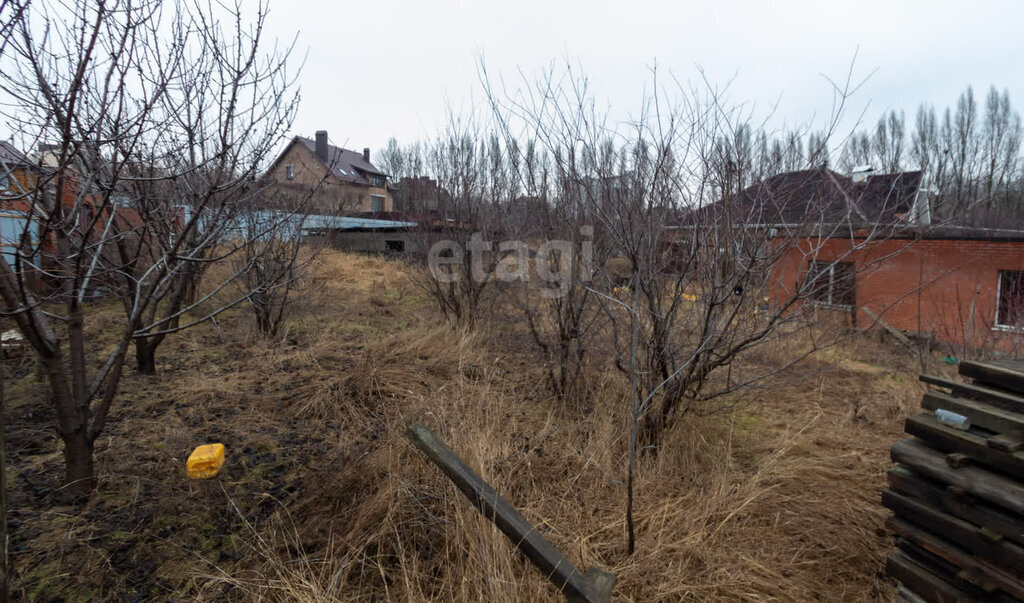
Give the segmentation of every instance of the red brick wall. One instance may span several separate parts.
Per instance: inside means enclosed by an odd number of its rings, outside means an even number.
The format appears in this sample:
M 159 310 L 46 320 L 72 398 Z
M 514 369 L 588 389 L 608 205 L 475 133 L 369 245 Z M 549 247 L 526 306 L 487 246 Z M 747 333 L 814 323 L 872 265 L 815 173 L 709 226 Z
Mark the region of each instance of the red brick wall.
M 960 346 L 1008 350 L 1024 342 L 1024 335 L 994 328 L 999 270 L 1024 270 L 1024 242 L 957 240 L 914 240 L 894 239 L 867 243 L 863 240 L 833 239 L 826 240 L 806 239 L 795 243 L 772 268 L 771 298 L 776 307 L 791 297 L 798 278 L 802 276 L 814 254 L 811 250 L 820 243 L 816 260 L 821 261 L 853 261 L 856 265 L 856 324 L 863 326 L 873 323 L 861 308 L 866 306 L 895 328 L 933 336 L 938 340 Z

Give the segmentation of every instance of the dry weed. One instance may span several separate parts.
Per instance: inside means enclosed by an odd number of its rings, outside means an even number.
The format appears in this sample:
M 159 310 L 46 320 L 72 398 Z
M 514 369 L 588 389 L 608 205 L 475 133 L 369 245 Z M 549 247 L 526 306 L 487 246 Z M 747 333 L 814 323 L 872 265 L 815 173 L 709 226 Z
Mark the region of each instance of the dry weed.
M 889 542 L 880 532 L 885 514 L 878 501 L 891 445 L 920 395 L 911 358 L 873 342 L 819 352 L 712 416 L 687 416 L 669 431 L 659 450 L 641 457 L 636 476 L 637 552 L 626 554 L 624 473 L 627 444 L 626 392 L 621 376 L 599 364 L 587 368 L 592 394 L 587 407 L 567 412 L 544 391 L 542 374 L 518 325 L 510 321 L 486 325 L 475 334 L 453 332 L 434 317 L 429 302 L 410 287 L 398 262 L 326 251 L 316 260 L 323 284 L 296 315 L 285 338 L 271 343 L 252 334 L 245 312 L 228 313 L 219 324 L 171 338 L 156 379 L 131 374 L 98 455 L 103 476 L 100 492 L 80 516 L 51 506 L 17 479 L 12 502 L 19 523 L 14 544 L 30 551 L 14 555 L 22 594 L 51 599 L 81 591 L 101 598 L 127 592 L 159 599 L 342 601 L 559 600 L 559 595 L 403 436 L 413 421 L 425 422 L 580 568 L 596 565 L 618 574 L 615 600 L 889 600 L 894 589 L 880 574 Z M 27 375 L 16 383 L 11 442 L 42 451 L 11 458 L 15 476 L 59 472 L 57 440 L 39 430 L 42 389 Z M 191 446 L 213 439 L 228 445 L 228 465 L 217 482 L 186 481 L 181 465 Z M 778 362 L 801 342 L 780 338 L 743 361 L 760 369 Z

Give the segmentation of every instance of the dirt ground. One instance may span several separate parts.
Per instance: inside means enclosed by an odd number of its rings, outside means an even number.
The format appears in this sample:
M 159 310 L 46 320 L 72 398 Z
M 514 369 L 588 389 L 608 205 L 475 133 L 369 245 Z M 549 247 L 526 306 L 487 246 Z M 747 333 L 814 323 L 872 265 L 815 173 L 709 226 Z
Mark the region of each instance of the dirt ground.
M 708 417 L 687 417 L 671 428 L 658 452 L 643 457 L 637 470 L 637 552 L 627 555 L 624 518 L 625 410 L 615 369 L 598 365 L 593 368 L 594 394 L 586 408 L 561 406 L 547 394 L 528 343 L 514 322 L 488 324 L 472 334 L 454 332 L 440 322 L 427 298 L 410 284 L 398 262 L 327 252 L 320 260 L 321 281 L 300 304 L 286 334 L 273 343 L 255 335 L 245 309 L 234 309 L 212 323 L 171 337 L 158 352 L 158 376 L 148 377 L 128 369 L 105 432 L 97 443 L 98 491 L 84 507 L 66 507 L 58 493 L 63 463 L 52 410 L 30 360 L 11 354 L 7 362 L 8 509 L 14 597 L 23 600 L 560 600 L 557 594 L 402 436 L 412 421 L 425 422 L 580 567 L 599 566 L 619 576 L 613 600 L 894 600 L 895 590 L 882 571 L 890 544 L 879 500 L 891 446 L 921 397 L 919 360 L 906 350 L 872 335 L 817 354 L 755 392 L 733 411 Z M 183 463 L 194 445 L 220 441 L 227 447 L 226 467 L 215 480 L 187 480 Z M 116 320 L 118 307 L 110 305 L 95 323 L 94 346 L 110 346 L 104 327 Z M 770 364 L 786 351 L 783 343 L 749 362 Z

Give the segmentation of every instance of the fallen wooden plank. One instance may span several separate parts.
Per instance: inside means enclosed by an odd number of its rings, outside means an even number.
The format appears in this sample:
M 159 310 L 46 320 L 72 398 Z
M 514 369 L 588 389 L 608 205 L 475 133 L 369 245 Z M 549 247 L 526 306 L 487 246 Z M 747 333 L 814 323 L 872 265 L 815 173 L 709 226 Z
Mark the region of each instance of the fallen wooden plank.
M 925 568 L 900 551 L 893 551 L 887 558 L 886 570 L 888 574 L 904 585 L 912 592 L 933 603 L 954 603 L 973 600 L 969 593 L 953 585 Z
M 966 416 L 972 424 L 997 433 L 1011 435 L 1017 437 L 1024 437 L 1024 415 L 1007 411 L 986 403 L 952 396 L 936 391 L 929 391 L 924 396 L 921 403 L 922 407 L 928 410 L 945 409 Z
M 988 437 L 944 425 L 929 413 L 923 413 L 909 418 L 905 422 L 905 431 L 929 443 L 934 448 L 944 453 L 965 454 L 980 463 L 1024 480 L 1024 452 L 1004 452 L 990 446 Z M 947 464 L 951 459 L 947 455 Z
M 891 326 L 879 316 L 865 306 L 862 306 L 861 309 L 872 321 L 882 327 L 896 339 L 901 343 L 909 347 L 913 348 L 915 347 L 909 338 L 897 329 Z
M 943 539 L 957 545 L 978 557 L 996 566 L 1001 566 L 1018 573 L 1024 572 L 1024 548 L 1005 540 L 994 540 L 982 533 L 982 529 L 968 522 L 930 507 L 914 499 L 890 490 L 885 490 L 882 494 L 882 504 L 895 512 L 897 517 L 919 526 L 935 534 L 941 534 Z
M 986 363 L 974 361 L 962 361 L 959 366 L 959 373 L 974 380 L 978 384 L 1002 389 L 1024 395 L 1024 370 L 994 363 Z
M 925 383 L 948 389 L 956 396 L 989 403 L 1004 409 L 1024 414 L 1024 397 L 1019 396 L 1002 390 L 985 387 L 981 385 L 964 383 L 930 375 L 920 375 L 919 380 Z
M 934 450 L 914 439 L 906 439 L 898 442 L 891 447 L 891 458 L 913 470 L 937 481 L 962 488 L 967 492 L 1020 514 L 1024 514 L 1024 486 L 1012 480 L 975 466 L 953 469 L 946 464 L 943 454 Z
M 969 552 L 946 541 L 941 538 L 907 522 L 896 518 L 889 518 L 886 522 L 886 527 L 901 537 L 946 560 L 965 570 L 965 576 L 970 575 L 981 583 L 989 581 L 1003 591 L 1019 599 L 1024 599 L 1024 583 L 1014 574 L 980 559 Z
M 407 429 L 407 436 L 416 447 L 427 455 L 475 506 L 507 536 L 515 547 L 523 553 L 570 601 L 597 602 L 608 602 L 616 577 L 593 567 L 585 573 L 581 572 L 548 541 L 517 511 L 446 445 L 435 437 L 429 429 L 420 423 L 415 423 Z

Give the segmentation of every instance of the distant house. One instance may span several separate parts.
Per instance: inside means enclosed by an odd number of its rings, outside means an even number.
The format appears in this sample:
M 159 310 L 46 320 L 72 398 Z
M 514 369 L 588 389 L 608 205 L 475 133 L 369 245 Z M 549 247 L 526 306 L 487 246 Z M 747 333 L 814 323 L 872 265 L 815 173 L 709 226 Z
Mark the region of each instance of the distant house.
M 53 145 L 40 145 L 39 157 L 33 159 L 9 143 L 0 141 L 0 257 L 16 270 L 21 270 L 30 287 L 42 291 L 51 291 L 68 269 L 64 262 L 74 261 L 58 249 L 56 228 L 60 228 L 85 246 L 88 241 L 97 242 L 108 233 L 119 233 L 120 241 L 140 236 L 142 220 L 136 209 L 108 201 L 103 194 L 94 190 L 71 168 L 64 169 L 58 176 Z M 53 226 L 56 211 L 55 198 L 59 200 L 64 217 L 74 216 L 73 228 Z M 103 251 L 111 263 L 117 265 L 116 247 L 109 245 Z M 102 278 L 93 279 L 91 293 L 102 286 Z
M 426 176 L 400 178 L 393 186 L 394 210 L 415 213 L 436 212 L 442 215 L 451 210 L 453 196 L 433 179 Z
M 9 199 L 18 196 L 23 196 L 28 192 L 35 189 L 37 184 L 39 169 L 29 157 L 7 141 L 0 141 L 0 199 L 5 198 Z
M 27 155 L 8 142 L 0 140 L 0 253 L 4 258 L 13 263 L 13 254 L 17 247 L 25 242 L 24 238 L 28 235 L 32 239 L 27 243 L 32 244 L 38 236 L 38 228 L 32 225 L 31 220 L 30 204 L 28 198 L 38 185 L 39 170 Z
M 268 194 L 276 205 L 292 206 L 303 201 L 312 213 L 334 215 L 364 212 L 389 212 L 393 210 L 393 199 L 388 187 L 388 175 L 375 167 L 370 160 L 370 150 L 366 147 L 361 153 L 329 144 L 327 131 L 317 131 L 314 140 L 299 136 L 293 138 L 271 166 L 266 175 L 271 184 Z
M 1024 337 L 1024 230 L 970 228 L 951 223 L 932 225 L 928 194 L 922 188 L 922 172 L 873 175 L 862 173 L 849 177 L 822 168 L 778 175 L 742 191 L 733 205 L 737 215 L 745 216 L 746 227 L 768 228 L 769 240 L 784 251 L 770 269 L 769 302 L 776 305 L 787 301 L 802 284 L 812 284 L 806 304 L 828 313 L 843 315 L 854 325 L 873 325 L 876 315 L 892 327 L 962 347 L 1010 350 Z

